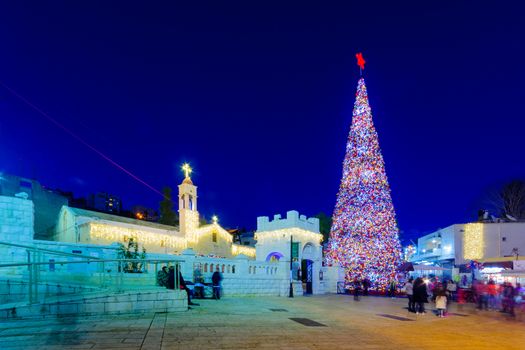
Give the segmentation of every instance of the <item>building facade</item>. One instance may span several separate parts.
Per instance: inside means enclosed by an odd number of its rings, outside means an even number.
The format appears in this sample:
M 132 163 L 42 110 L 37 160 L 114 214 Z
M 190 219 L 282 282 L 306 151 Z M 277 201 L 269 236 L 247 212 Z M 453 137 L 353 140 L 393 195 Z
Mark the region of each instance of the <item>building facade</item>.
M 285 219 L 276 214 L 272 220 L 265 216 L 257 218 L 257 230 L 255 234 L 256 246 L 256 257 L 258 261 L 275 262 L 282 261 L 290 263 L 290 272 L 292 279 L 301 282 L 301 286 L 304 293 L 309 294 L 316 294 L 324 292 L 324 288 L 322 288 L 320 282 L 322 278 L 321 267 L 322 269 L 322 248 L 321 244 L 323 237 L 319 232 L 319 220 L 316 218 L 308 218 L 303 215 L 299 215 L 298 211 L 288 211 Z

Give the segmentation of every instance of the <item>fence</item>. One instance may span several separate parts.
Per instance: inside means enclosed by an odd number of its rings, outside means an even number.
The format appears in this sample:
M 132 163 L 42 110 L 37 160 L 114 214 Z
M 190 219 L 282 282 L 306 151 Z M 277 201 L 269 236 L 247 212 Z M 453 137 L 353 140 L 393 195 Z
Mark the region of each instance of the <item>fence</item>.
M 181 268 L 182 259 L 175 257 L 167 259 L 104 259 L 76 254 L 55 251 L 23 245 L 4 242 L 0 242 L 0 245 L 18 249 L 18 257 L 21 251 L 25 250 L 27 261 L 0 264 L 0 304 L 19 302 L 27 302 L 31 304 L 65 295 L 82 295 L 113 292 L 117 293 L 129 290 L 151 289 L 156 287 L 156 277 L 160 265 L 172 265 L 175 270 L 175 288 L 179 290 L 179 272 Z

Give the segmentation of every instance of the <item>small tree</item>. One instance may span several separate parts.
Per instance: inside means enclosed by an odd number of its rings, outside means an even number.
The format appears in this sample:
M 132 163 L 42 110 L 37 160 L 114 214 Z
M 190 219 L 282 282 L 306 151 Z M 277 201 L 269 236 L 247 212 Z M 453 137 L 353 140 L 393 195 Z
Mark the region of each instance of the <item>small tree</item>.
M 117 244 L 119 245 L 117 255 L 117 259 L 125 259 L 146 260 L 146 249 L 142 246 L 142 252 L 139 253 L 139 244 L 133 237 L 128 240 L 127 246 L 121 243 Z M 126 263 L 123 267 L 124 272 L 131 273 L 141 273 L 144 263 L 139 261 L 131 261 Z
M 323 236 L 323 242 L 325 242 L 328 240 L 330 233 L 332 222 L 332 218 L 328 216 L 323 212 L 320 213 L 314 216 L 315 217 L 319 219 L 319 226 L 320 232 Z
M 525 180 L 516 179 L 506 183 L 499 189 L 488 194 L 485 201 L 489 208 L 494 211 L 495 214 L 506 220 L 513 218 L 517 220 L 525 220 Z
M 178 216 L 174 210 L 173 211 L 172 190 L 170 187 L 166 186 L 163 190 L 163 194 L 164 198 L 160 203 L 160 216 L 159 223 L 172 226 L 177 226 L 179 221 Z

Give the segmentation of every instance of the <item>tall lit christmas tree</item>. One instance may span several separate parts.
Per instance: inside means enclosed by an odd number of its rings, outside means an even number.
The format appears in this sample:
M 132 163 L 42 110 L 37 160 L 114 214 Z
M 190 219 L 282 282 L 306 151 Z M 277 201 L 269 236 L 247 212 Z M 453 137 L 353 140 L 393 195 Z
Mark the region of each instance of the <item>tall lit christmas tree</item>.
M 372 289 L 384 290 L 390 281 L 396 278 L 396 270 L 401 260 L 401 248 L 398 235 L 398 230 L 383 159 L 379 145 L 377 132 L 374 127 L 364 79 L 361 77 L 358 84 L 353 113 L 352 123 L 347 141 L 342 178 L 333 215 L 333 219 L 326 257 L 328 264 L 339 265 L 346 270 L 346 281 L 369 279 L 372 283 Z M 364 61 L 361 54 L 356 54 L 362 72 L 364 68 Z

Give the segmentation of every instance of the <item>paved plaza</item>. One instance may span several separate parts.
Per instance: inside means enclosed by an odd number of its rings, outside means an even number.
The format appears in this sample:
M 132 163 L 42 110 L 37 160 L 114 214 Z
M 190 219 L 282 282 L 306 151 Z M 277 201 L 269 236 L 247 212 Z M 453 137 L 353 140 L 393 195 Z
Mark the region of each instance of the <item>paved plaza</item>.
M 470 305 L 459 311 L 454 304 L 450 310 L 452 314 L 446 318 L 437 318 L 430 312 L 423 316 L 408 313 L 404 308 L 406 299 L 393 299 L 374 297 L 366 297 L 357 302 L 349 295 L 327 295 L 325 296 L 299 297 L 292 299 L 282 297 L 224 298 L 219 301 L 203 299 L 200 306 L 182 313 L 160 313 L 134 316 L 128 315 L 105 317 L 49 319 L 41 320 L 13 320 L 0 323 L 1 350 L 16 349 L 260 349 L 484 349 L 525 349 L 525 322 L 507 319 L 505 315 L 494 312 L 476 312 Z

